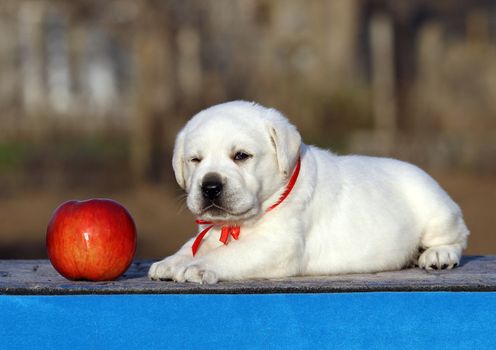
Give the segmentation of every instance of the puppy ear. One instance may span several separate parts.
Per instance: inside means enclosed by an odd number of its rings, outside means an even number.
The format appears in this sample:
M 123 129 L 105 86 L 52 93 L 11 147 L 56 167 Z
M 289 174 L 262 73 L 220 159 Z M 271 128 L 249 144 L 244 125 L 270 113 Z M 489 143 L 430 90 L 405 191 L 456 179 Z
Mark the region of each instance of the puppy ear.
M 276 114 L 276 118 L 270 118 L 271 120 L 269 127 L 270 138 L 275 149 L 276 156 L 280 172 L 285 176 L 289 176 L 296 163 L 299 156 L 301 141 L 301 137 L 295 126 L 289 123 L 286 118 L 281 115 L 278 111 L 271 109 L 270 112 Z
M 176 138 L 175 143 L 172 162 L 173 168 L 177 182 L 182 189 L 185 189 L 186 183 L 185 175 L 184 152 L 184 144 L 185 134 L 182 129 L 178 134 Z

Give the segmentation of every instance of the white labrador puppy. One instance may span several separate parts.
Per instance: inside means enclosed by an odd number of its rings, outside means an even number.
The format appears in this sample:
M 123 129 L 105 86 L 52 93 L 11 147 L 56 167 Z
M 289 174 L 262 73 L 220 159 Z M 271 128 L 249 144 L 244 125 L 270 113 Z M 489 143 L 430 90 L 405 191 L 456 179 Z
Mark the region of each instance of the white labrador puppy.
M 181 282 L 215 283 L 220 280 L 237 280 L 257 278 L 276 278 L 292 276 L 374 272 L 400 269 L 414 262 L 426 269 L 451 269 L 458 264 L 469 234 L 459 207 L 431 177 L 414 165 L 393 159 L 362 156 L 338 156 L 325 150 L 303 144 L 297 130 L 279 111 L 248 102 L 236 101 L 214 106 L 202 111 L 192 118 L 177 136 L 173 159 L 173 166 L 177 181 L 187 194 L 187 205 L 199 222 L 199 236 L 190 240 L 175 254 L 150 266 L 149 277 L 156 280 L 169 279 Z

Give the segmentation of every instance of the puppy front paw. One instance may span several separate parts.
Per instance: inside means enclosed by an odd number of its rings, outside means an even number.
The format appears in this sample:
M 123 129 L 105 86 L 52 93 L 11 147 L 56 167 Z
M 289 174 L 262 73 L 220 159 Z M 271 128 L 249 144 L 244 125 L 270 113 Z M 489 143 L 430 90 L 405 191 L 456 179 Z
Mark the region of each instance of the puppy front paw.
M 165 260 L 161 260 L 163 261 L 156 262 L 152 264 L 148 272 L 148 277 L 153 280 L 164 280 L 171 279 L 172 277 L 172 268 L 171 264 L 168 264 Z
M 203 284 L 214 284 L 218 282 L 218 278 L 215 272 L 204 267 L 200 264 L 192 264 L 187 267 L 184 271 L 184 280 L 190 282 L 198 283 Z
M 176 277 L 180 278 L 180 277 L 184 272 L 185 268 L 192 260 L 189 258 L 175 256 L 171 256 L 158 262 L 153 263 L 150 268 L 148 273 L 148 277 L 153 280 L 175 280 L 177 281 Z

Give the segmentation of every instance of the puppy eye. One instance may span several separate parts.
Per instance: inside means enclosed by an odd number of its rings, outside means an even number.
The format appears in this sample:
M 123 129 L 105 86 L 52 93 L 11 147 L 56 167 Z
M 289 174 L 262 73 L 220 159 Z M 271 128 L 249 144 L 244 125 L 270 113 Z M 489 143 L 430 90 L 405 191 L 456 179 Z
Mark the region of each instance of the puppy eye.
M 240 152 L 235 153 L 234 157 L 233 158 L 234 161 L 243 161 L 247 159 L 252 157 L 252 155 L 248 154 L 245 152 L 240 151 Z
M 199 163 L 201 162 L 201 158 L 197 157 L 194 157 L 190 159 L 190 162 L 195 163 Z

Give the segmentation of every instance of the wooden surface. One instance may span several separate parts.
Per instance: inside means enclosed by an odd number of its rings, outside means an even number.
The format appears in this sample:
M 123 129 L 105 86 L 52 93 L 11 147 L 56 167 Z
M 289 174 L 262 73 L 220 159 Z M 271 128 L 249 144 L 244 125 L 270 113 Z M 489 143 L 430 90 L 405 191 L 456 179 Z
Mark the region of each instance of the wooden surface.
M 69 281 L 58 274 L 47 260 L 0 260 L 0 294 L 21 295 L 105 294 L 196 294 L 200 293 L 213 294 L 294 293 L 364 292 L 395 291 L 496 291 L 496 256 L 471 256 L 463 258 L 461 266 L 453 270 L 427 271 L 419 269 L 409 269 L 398 271 L 369 274 L 358 274 L 310 277 L 300 277 L 275 280 L 256 280 L 237 282 L 223 282 L 213 285 L 201 285 L 190 283 L 176 283 L 169 281 L 151 281 L 146 277 L 151 261 L 135 261 L 125 275 L 116 281 L 102 282 Z

